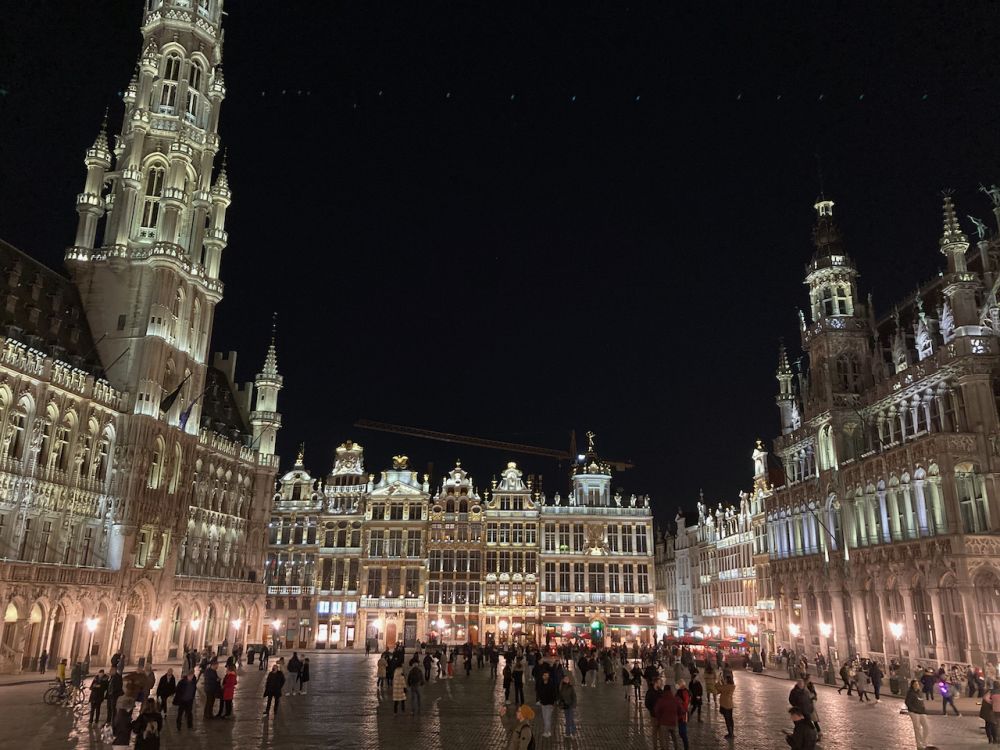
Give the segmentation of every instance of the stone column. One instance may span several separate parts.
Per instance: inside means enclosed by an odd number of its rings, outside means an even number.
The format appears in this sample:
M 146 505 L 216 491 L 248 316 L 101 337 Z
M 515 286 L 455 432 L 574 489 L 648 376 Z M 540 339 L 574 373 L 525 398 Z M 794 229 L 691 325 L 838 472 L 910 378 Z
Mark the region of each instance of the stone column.
M 925 480 L 918 479 L 913 482 L 913 489 L 916 500 L 916 505 L 918 525 L 918 533 L 920 537 L 929 536 L 929 531 L 926 500 L 924 492 Z
M 959 586 L 958 590 L 962 601 L 963 611 L 968 640 L 969 653 L 965 655 L 958 661 L 979 665 L 984 663 L 983 655 L 980 642 L 974 595 L 973 586 Z
M 891 530 L 887 513 L 886 498 L 886 490 L 878 490 L 877 494 L 879 506 L 879 512 L 882 523 L 882 537 L 881 542 L 888 543 L 891 541 Z
M 944 637 L 944 627 L 941 609 L 940 588 L 932 588 L 928 590 L 931 601 L 935 641 L 934 647 L 936 660 L 940 663 L 954 658 L 951 652 L 951 649 Z
M 839 588 L 831 588 L 829 591 L 831 600 L 833 623 L 833 640 L 837 650 L 838 661 L 843 661 L 849 650 L 847 636 L 847 632 L 846 621 L 844 615 L 844 604 L 842 592 Z
M 904 610 L 904 620 L 903 643 L 905 643 L 907 655 L 911 660 L 919 654 L 919 645 L 915 630 L 916 628 L 916 622 L 913 611 L 912 590 L 908 587 L 899 586 L 899 592 L 903 600 Z

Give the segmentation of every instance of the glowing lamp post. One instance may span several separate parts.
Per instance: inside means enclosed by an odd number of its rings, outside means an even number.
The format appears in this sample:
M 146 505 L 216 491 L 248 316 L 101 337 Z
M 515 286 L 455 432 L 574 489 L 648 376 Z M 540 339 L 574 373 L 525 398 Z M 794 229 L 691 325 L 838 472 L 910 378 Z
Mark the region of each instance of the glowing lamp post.
M 832 685 L 836 685 L 836 673 L 834 669 L 834 664 L 833 653 L 830 641 L 832 633 L 832 626 L 828 623 L 819 623 L 819 629 L 821 634 L 826 641 L 826 662 L 827 660 L 825 679 L 826 683 Z
M 85 673 L 89 674 L 90 661 L 93 647 L 94 634 L 98 626 L 99 620 L 96 618 L 90 618 L 86 620 L 86 627 L 89 632 L 89 642 L 85 662 Z
M 904 627 L 902 623 L 892 622 L 888 624 L 890 631 L 896 642 L 896 651 L 897 655 L 901 656 L 901 646 L 900 642 L 904 632 Z
M 801 630 L 800 626 L 796 623 L 793 622 L 789 624 L 789 632 L 792 638 L 795 639 L 799 638 L 801 634 Z
M 272 623 L 272 651 L 277 654 L 278 646 L 278 632 L 281 626 L 281 619 L 275 619 Z
M 240 639 L 240 630 L 242 623 L 242 619 L 237 618 L 232 621 L 232 623 L 234 630 L 234 637 L 233 646 L 236 646 Z
M 147 666 L 152 664 L 152 659 L 155 639 L 161 624 L 160 618 L 150 619 L 149 624 L 151 634 L 149 650 L 147 660 Z

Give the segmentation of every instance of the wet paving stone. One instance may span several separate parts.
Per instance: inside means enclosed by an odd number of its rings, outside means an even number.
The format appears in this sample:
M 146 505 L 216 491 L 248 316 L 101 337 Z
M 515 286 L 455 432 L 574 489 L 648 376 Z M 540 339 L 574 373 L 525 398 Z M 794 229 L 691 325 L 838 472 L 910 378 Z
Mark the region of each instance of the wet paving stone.
M 161 749 L 232 748 L 307 750 L 314 748 L 353 750 L 367 749 L 431 750 L 437 748 L 480 750 L 504 749 L 511 722 L 497 716 L 503 701 L 502 680 L 489 678 L 489 668 L 475 669 L 467 679 L 463 671 L 450 680 L 435 680 L 423 687 L 421 713 L 394 714 L 391 697 L 375 692 L 376 658 L 355 654 L 310 654 L 311 678 L 308 694 L 283 697 L 278 718 L 263 720 L 263 673 L 252 667 L 240 674 L 232 719 L 205 722 L 201 717 L 202 697 L 195 706 L 195 730 L 175 730 L 175 707 L 170 706 Z M 785 748 L 783 729 L 789 728 L 787 695 L 792 683 L 767 676 L 738 673 L 735 710 L 736 736 L 732 742 L 723 739 L 725 725 L 715 707 L 703 709 L 703 721 L 689 724 L 691 748 Z M 542 738 L 540 710 L 536 719 L 536 750 L 552 748 L 643 750 L 652 747 L 646 710 L 624 699 L 625 691 L 618 682 L 582 688 L 578 683 L 577 738 L 564 738 L 562 712 L 556 708 L 556 726 L 552 738 Z M 45 706 L 41 700 L 45 683 L 0 687 L 0 748 L 15 750 L 110 750 L 99 742 L 99 733 L 86 725 L 86 710 L 76 715 L 64 709 Z M 817 704 L 823 733 L 822 750 L 880 750 L 915 747 L 911 725 L 898 699 L 886 698 L 878 704 L 862 704 L 821 685 Z M 964 750 L 985 745 L 981 720 L 973 716 L 941 717 L 939 704 L 928 704 L 931 740 L 943 750 Z M 534 704 L 533 688 L 526 686 L 527 699 Z

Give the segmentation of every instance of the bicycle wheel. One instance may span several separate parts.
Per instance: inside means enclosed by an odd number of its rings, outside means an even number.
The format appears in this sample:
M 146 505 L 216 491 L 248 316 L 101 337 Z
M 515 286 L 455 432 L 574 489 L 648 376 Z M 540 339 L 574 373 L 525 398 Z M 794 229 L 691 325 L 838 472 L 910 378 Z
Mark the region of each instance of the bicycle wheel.
M 43 700 L 46 705 L 56 705 L 59 700 L 59 688 L 56 686 L 47 689 L 43 695 Z
M 73 699 L 74 705 L 78 707 L 83 705 L 89 702 L 86 692 L 83 688 L 76 688 L 73 694 Z

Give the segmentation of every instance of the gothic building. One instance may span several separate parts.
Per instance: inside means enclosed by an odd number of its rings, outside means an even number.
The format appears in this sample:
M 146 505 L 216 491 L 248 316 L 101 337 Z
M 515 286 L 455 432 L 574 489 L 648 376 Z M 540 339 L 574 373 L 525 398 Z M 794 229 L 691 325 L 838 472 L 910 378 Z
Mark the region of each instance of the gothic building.
M 946 262 L 941 274 L 892 307 L 890 315 L 876 316 L 870 297 L 863 302 L 857 288 L 858 272 L 834 221 L 832 200 L 816 202 L 815 250 L 806 270 L 810 314 L 800 314 L 801 346 L 809 365 L 795 372 L 783 347 L 777 372 L 781 435 L 773 444 L 785 478 L 764 496 L 777 645 L 811 653 L 821 651 L 836 658 L 855 653 L 897 660 L 907 667 L 933 662 L 983 663 L 1000 657 L 1000 485 L 1000 424 L 997 413 L 1000 317 L 996 294 L 1000 276 L 1000 241 L 978 222 L 979 240 L 974 248 L 961 228 L 952 198 L 945 196 L 940 250 Z M 1000 220 L 1000 189 L 986 191 Z
M 277 642 L 297 648 L 377 648 L 435 640 L 481 643 L 531 640 L 540 643 L 572 635 L 613 641 L 652 640 L 655 636 L 652 518 L 647 498 L 612 496 L 610 467 L 591 450 L 574 465 L 570 496 L 547 499 L 524 480 L 516 464 L 510 463 L 482 497 L 459 463 L 445 475 L 436 494 L 431 497 L 429 476 L 420 480 L 403 455 L 393 458 L 393 468 L 364 480 L 362 447 L 350 442 L 339 447 L 333 472 L 324 483 L 315 481 L 300 461 L 281 480 L 272 511 L 267 571 L 268 618 Z
M 0 600 L 5 618 L 0 643 L 0 668 L 9 672 L 29 668 L 46 649 L 52 662 L 62 657 L 105 664 L 119 650 L 129 664 L 150 653 L 155 660 L 176 653 L 184 644 L 209 645 L 258 638 L 263 625 L 264 591 L 260 582 L 267 516 L 278 462 L 273 450 L 280 421 L 276 399 L 282 386 L 273 341 L 254 384 L 235 386 L 235 354 L 208 359 L 214 313 L 224 291 L 218 273 L 228 238 L 224 223 L 231 196 L 224 165 L 217 169 L 219 116 L 223 98 L 221 0 L 149 0 L 141 21 L 142 46 L 133 78 L 125 90 L 122 126 L 110 144 L 105 123 L 84 157 L 86 179 L 76 202 L 79 228 L 65 255 L 68 279 L 6 245 L 0 245 L 0 261 L 4 269 L 0 369 Z

